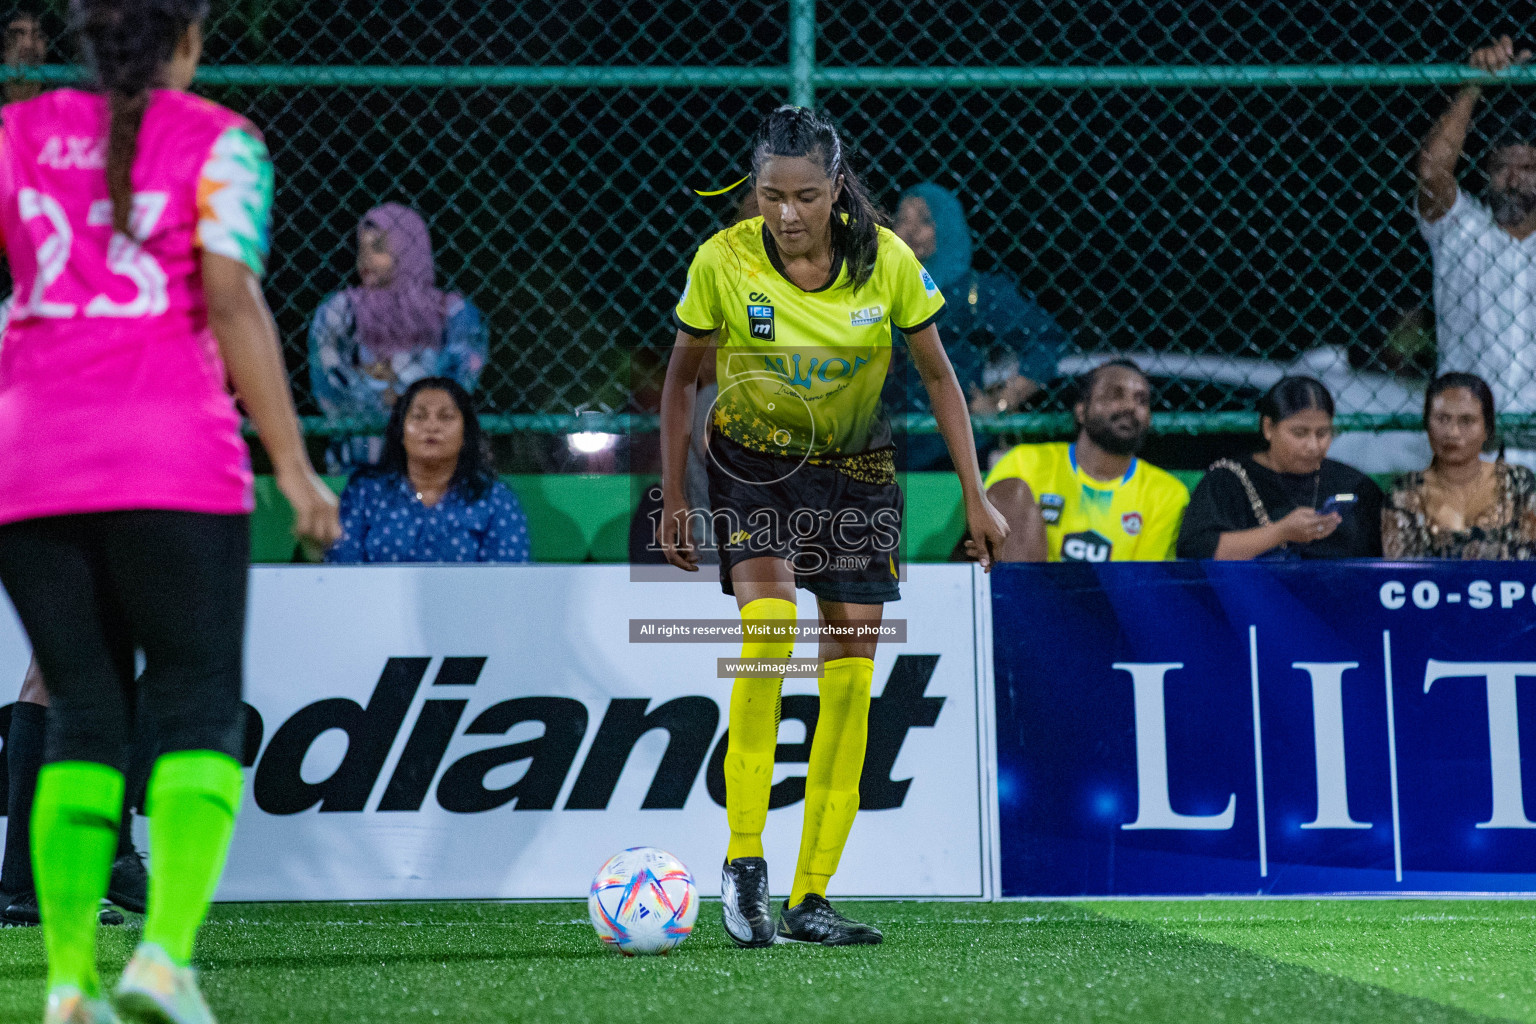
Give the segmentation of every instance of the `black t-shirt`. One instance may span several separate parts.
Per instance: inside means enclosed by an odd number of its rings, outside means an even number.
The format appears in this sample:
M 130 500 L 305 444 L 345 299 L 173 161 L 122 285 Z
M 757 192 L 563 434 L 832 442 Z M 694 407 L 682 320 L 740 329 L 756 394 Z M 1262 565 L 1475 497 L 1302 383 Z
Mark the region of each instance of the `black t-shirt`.
M 1349 466 L 1327 459 L 1317 474 L 1282 474 L 1263 467 L 1248 456 L 1237 460 L 1246 472 L 1271 522 L 1277 522 L 1298 507 L 1319 508 L 1331 495 L 1354 494 L 1357 500 L 1341 512 L 1344 520 L 1335 532 L 1323 540 L 1301 545 L 1289 543 L 1268 553 L 1266 557 L 1298 557 L 1311 559 L 1376 558 L 1382 554 L 1381 531 L 1382 491 L 1369 477 Z M 1240 477 L 1227 468 L 1214 468 L 1207 472 L 1195 489 L 1185 514 L 1177 548 L 1177 556 L 1189 559 L 1213 558 L 1221 533 L 1251 529 L 1260 526 Z

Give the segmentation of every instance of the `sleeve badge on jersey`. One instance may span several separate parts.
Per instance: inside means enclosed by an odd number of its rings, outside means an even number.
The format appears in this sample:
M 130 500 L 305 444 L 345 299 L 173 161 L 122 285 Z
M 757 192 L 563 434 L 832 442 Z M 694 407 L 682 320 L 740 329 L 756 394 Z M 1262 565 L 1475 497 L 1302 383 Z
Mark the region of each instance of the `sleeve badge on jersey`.
M 680 307 L 687 298 L 688 295 L 691 288 L 691 273 L 686 280 L 684 289 L 679 298 L 677 304 Z
M 929 298 L 938 294 L 938 287 L 925 268 L 921 272 L 921 279 Z
M 1121 523 L 1122 529 L 1128 536 L 1136 536 L 1141 532 L 1143 521 L 1141 514 L 1135 511 L 1124 513 L 1121 517 Z

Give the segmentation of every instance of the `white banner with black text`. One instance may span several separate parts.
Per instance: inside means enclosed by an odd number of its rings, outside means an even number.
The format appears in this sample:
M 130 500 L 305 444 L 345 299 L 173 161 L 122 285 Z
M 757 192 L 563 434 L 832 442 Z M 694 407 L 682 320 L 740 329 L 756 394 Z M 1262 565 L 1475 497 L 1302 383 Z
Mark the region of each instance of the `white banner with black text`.
M 224 900 L 583 898 L 599 865 L 625 846 L 656 845 L 680 857 L 711 895 L 727 838 L 721 768 L 731 680 L 719 677 L 720 659 L 737 657 L 741 641 L 719 627 L 735 617 L 734 602 L 712 582 L 632 583 L 627 566 L 537 566 L 263 567 L 253 569 L 247 650 L 247 794 L 219 899 Z M 869 741 L 858 817 L 831 894 L 837 896 L 985 898 L 991 873 L 983 779 L 979 571 L 968 565 L 910 566 L 901 601 L 885 606 L 886 633 L 876 654 Z M 765 841 L 774 893 L 788 892 L 798 849 L 805 770 L 817 709 L 815 678 L 793 676 L 785 681 L 777 772 Z M 0 616 L 0 678 L 20 682 L 29 652 L 13 613 Z M 800 591 L 800 625 L 815 626 L 816 601 Z M 816 639 L 800 639 L 795 657 L 815 658 Z

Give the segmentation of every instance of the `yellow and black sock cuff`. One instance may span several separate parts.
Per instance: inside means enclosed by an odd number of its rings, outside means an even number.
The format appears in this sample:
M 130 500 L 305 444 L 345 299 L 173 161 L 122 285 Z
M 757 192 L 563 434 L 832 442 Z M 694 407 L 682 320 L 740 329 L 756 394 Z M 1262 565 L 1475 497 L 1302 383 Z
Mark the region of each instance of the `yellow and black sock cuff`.
M 792 628 L 796 617 L 796 606 L 794 602 L 779 598 L 758 598 L 742 607 L 741 614 L 744 630 L 742 658 L 788 658 L 793 650 L 794 638 L 791 632 L 786 635 L 785 630 L 772 628 L 779 623 Z
M 825 661 L 822 666 L 824 682 L 829 681 L 848 684 L 862 684 L 866 690 L 871 686 L 874 672 L 874 664 L 872 658 L 862 657 L 846 657 Z

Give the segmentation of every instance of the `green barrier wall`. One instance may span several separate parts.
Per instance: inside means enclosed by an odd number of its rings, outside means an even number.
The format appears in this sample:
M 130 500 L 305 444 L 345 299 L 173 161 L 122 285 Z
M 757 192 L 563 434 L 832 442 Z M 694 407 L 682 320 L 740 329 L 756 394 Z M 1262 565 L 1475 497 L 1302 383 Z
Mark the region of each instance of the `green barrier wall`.
M 626 562 L 628 530 L 636 499 L 653 480 L 622 475 L 529 475 L 505 475 L 502 480 L 517 494 L 528 518 L 536 562 Z M 908 560 L 919 562 L 946 561 L 964 526 L 959 480 L 951 473 L 912 473 L 904 476 Z M 270 476 L 261 476 L 256 481 L 256 509 L 252 526 L 252 558 L 254 562 L 285 563 L 293 560 L 292 512 Z M 1173 474 L 1193 489 L 1203 474 L 1199 471 L 1177 471 Z M 339 493 L 345 484 L 345 477 L 326 477 L 327 483 Z M 1384 489 L 1391 488 L 1390 476 L 1375 478 Z
M 542 562 L 626 562 L 628 526 L 634 505 L 631 496 L 640 494 L 639 484 L 626 475 L 540 475 L 505 475 L 502 480 L 516 493 L 528 518 L 535 560 Z M 256 562 L 290 562 L 296 548 L 292 532 L 292 511 L 269 475 L 256 480 L 256 508 L 252 526 L 252 559 Z M 345 485 L 346 477 L 325 477 L 327 483 L 339 494 Z
M 627 560 L 628 531 L 636 499 L 653 480 L 622 475 L 529 475 L 504 475 L 503 480 L 517 495 L 528 518 L 536 562 L 623 562 Z M 906 476 L 909 559 L 920 561 L 945 561 L 963 525 L 958 479 L 948 473 L 919 473 Z M 292 511 L 269 475 L 256 480 L 256 508 L 252 526 L 252 561 L 285 563 L 293 560 Z M 345 484 L 345 477 L 325 477 L 328 484 L 339 494 Z

